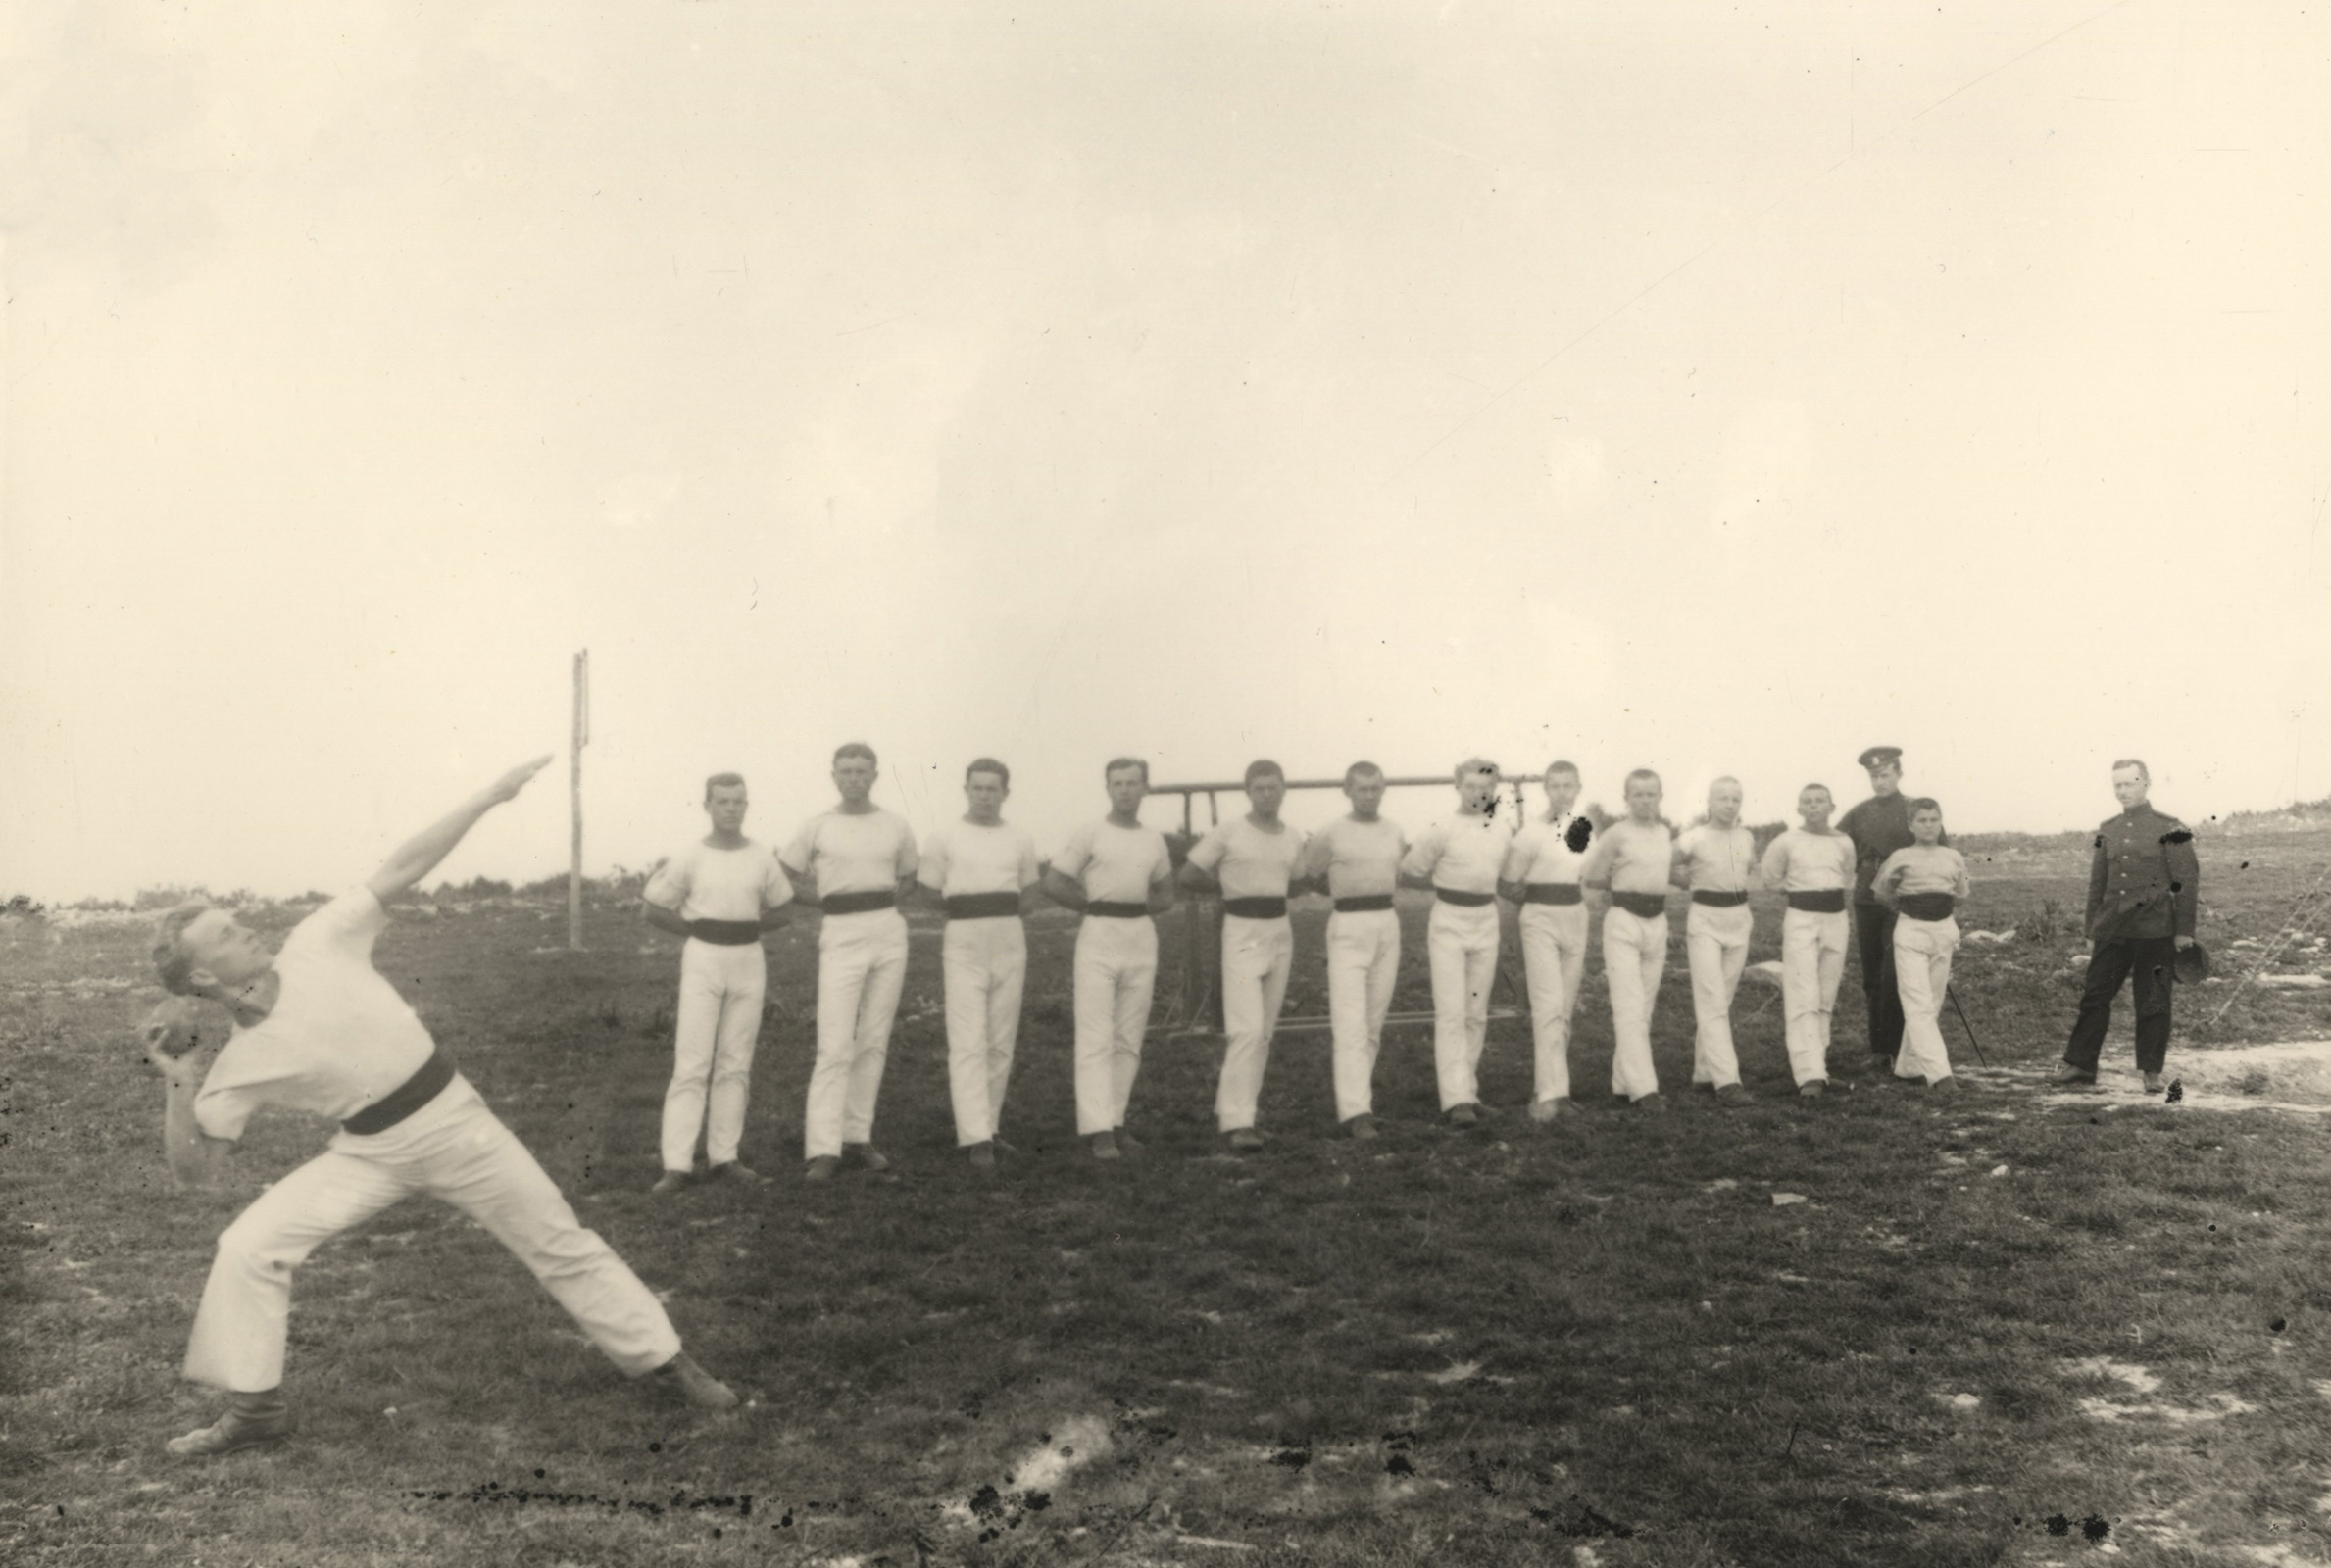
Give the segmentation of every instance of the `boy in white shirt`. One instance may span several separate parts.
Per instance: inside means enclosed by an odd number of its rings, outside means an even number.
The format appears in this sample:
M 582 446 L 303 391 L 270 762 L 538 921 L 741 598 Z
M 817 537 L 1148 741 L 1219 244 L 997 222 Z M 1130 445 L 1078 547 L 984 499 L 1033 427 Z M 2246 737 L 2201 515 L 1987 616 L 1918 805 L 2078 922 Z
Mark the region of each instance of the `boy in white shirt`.
M 1494 761 L 1475 757 L 1458 764 L 1453 775 L 1461 802 L 1458 813 L 1429 825 L 1402 858 L 1401 881 L 1407 885 L 1431 888 L 1436 897 L 1426 933 L 1435 1014 L 1434 1053 L 1440 1105 L 1450 1125 L 1470 1128 L 1480 1123 L 1477 1078 L 1502 935 L 1497 899 L 1498 877 L 1513 833 L 1510 814 L 1498 811 L 1502 774 Z
M 830 1180 L 846 1152 L 868 1170 L 885 1170 L 890 1162 L 871 1145 L 871 1126 L 908 957 L 908 931 L 897 901 L 914 886 L 919 859 L 912 831 L 902 817 L 874 806 L 868 797 L 878 774 L 875 753 L 863 743 L 847 743 L 835 752 L 831 775 L 841 799 L 836 807 L 807 821 L 778 857 L 801 898 L 821 907 L 817 1016 L 818 1045 L 805 1112 L 805 1180 Z
M 1724 776 L 1711 786 L 1707 820 L 1683 831 L 1674 843 L 1672 880 L 1688 889 L 1693 903 L 1687 918 L 1686 947 L 1695 1005 L 1694 1084 L 1711 1087 L 1720 1102 L 1738 1103 L 1750 1098 L 1741 1081 L 1728 1014 L 1747 959 L 1753 921 L 1746 889 L 1757 863 L 1753 834 L 1739 822 L 1744 794 L 1738 780 Z
M 713 831 L 659 864 L 644 888 L 641 914 L 648 925 L 684 938 L 675 1027 L 674 1069 L 664 1102 L 660 1143 L 663 1171 L 650 1192 L 661 1196 L 677 1190 L 691 1180 L 697 1136 L 703 1132 L 709 1176 L 751 1182 L 759 1178 L 737 1159 L 767 982 L 761 932 L 783 922 L 779 911 L 795 895 L 773 855 L 741 834 L 750 800 L 742 775 L 719 772 L 707 780 L 704 805 Z
M 1508 851 L 1500 874 L 1500 893 L 1519 906 L 1517 924 L 1528 989 L 1535 1050 L 1532 1120 L 1544 1122 L 1572 1111 L 1567 1047 L 1588 942 L 1588 918 L 1579 877 L 1592 836 L 1592 823 L 1571 811 L 1581 786 L 1576 765 L 1560 760 L 1549 766 L 1542 782 L 1548 800 L 1543 817 L 1520 827 Z
M 1148 1023 L 1157 966 L 1156 915 L 1172 907 L 1174 871 L 1165 836 L 1140 824 L 1139 811 L 1148 787 L 1148 763 L 1137 758 L 1116 758 L 1106 764 L 1104 777 L 1112 808 L 1106 818 L 1075 828 L 1044 873 L 1041 890 L 1049 899 L 1082 914 L 1073 959 L 1074 1075 L 1077 1127 L 1097 1159 L 1116 1160 L 1140 1146 L 1123 1127 Z
M 1260 760 L 1250 763 L 1243 778 L 1251 811 L 1212 828 L 1190 851 L 1180 874 L 1183 885 L 1197 891 L 1219 890 L 1223 913 L 1220 973 L 1226 1037 L 1216 1102 L 1218 1127 L 1232 1151 L 1252 1151 L 1265 1143 L 1255 1124 L 1269 1047 L 1291 973 L 1293 939 L 1287 912 L 1288 886 L 1306 835 L 1278 819 L 1286 789 L 1282 769 L 1275 761 Z
M 1342 787 L 1353 809 L 1308 838 L 1294 876 L 1301 891 L 1324 891 L 1335 901 L 1326 935 L 1327 985 L 1332 1038 L 1332 1076 L 1337 1119 L 1348 1135 L 1363 1142 L 1377 1137 L 1372 1107 L 1372 1075 L 1398 971 L 1402 938 L 1393 897 L 1407 844 L 1402 828 L 1378 814 L 1387 784 L 1381 767 L 1364 760 L 1348 767 Z
M 1665 1111 L 1651 1049 L 1650 1028 L 1665 962 L 1668 935 L 1666 901 L 1673 865 L 1673 831 L 1659 813 L 1664 790 L 1658 773 L 1640 768 L 1627 775 L 1623 789 L 1629 815 L 1610 824 L 1590 847 L 1580 874 L 1584 886 L 1610 889 L 1612 904 L 1604 916 L 1602 942 L 1614 1029 L 1612 1091 L 1645 1111 Z
M 523 1261 L 598 1348 L 628 1376 L 648 1375 L 703 1409 L 734 1408 L 736 1396 L 687 1357 L 659 1300 L 596 1234 L 582 1227 L 549 1176 L 491 1111 L 371 959 L 390 900 L 414 887 L 491 808 L 514 798 L 549 758 L 517 766 L 402 846 L 369 881 L 301 920 L 274 954 L 227 911 L 201 903 L 178 906 L 159 921 L 152 954 L 162 985 L 175 996 L 209 998 L 233 1013 L 236 1030 L 207 1065 L 193 1053 L 172 1056 L 149 1029 L 148 1057 L 165 1078 L 164 1151 L 173 1175 L 188 1186 L 215 1184 L 257 1107 L 275 1104 L 338 1119 L 342 1126 L 324 1152 L 273 1183 L 223 1233 L 193 1325 L 182 1375 L 228 1392 L 231 1404 L 217 1423 L 169 1442 L 176 1456 L 212 1456 L 285 1439 L 292 1422 L 281 1393 L 292 1273 L 319 1246 L 410 1196 L 426 1192 L 460 1208 Z
M 1041 876 L 1033 841 L 1025 831 L 1003 821 L 999 812 L 1009 793 L 1009 767 L 994 759 L 980 758 L 967 765 L 965 786 L 967 815 L 930 833 L 920 853 L 918 883 L 941 903 L 947 916 L 942 945 L 951 1097 L 960 1144 L 976 1169 L 994 1169 L 999 1119 L 1017 1043 L 1026 963 L 1022 896 Z
M 1786 830 L 1767 847 L 1760 871 L 1765 886 L 1783 891 L 1788 906 L 1782 926 L 1782 969 L 1787 1054 L 1801 1097 L 1816 1098 L 1826 1093 L 1831 1021 L 1852 928 L 1848 905 L 1858 870 L 1854 840 L 1829 825 L 1835 802 L 1826 786 L 1814 782 L 1802 788 L 1797 805 L 1804 826 Z
M 1872 881 L 1873 896 L 1898 915 L 1894 937 L 1894 962 L 1905 1021 L 1903 1042 L 1893 1076 L 1923 1080 L 1930 1089 L 1957 1088 L 1938 1020 L 1960 932 L 1955 918 L 1956 905 L 1969 895 L 1970 885 L 1965 860 L 1959 851 L 1942 845 L 1943 815 L 1935 800 L 1922 798 L 1908 803 L 1913 845 L 1891 853 Z

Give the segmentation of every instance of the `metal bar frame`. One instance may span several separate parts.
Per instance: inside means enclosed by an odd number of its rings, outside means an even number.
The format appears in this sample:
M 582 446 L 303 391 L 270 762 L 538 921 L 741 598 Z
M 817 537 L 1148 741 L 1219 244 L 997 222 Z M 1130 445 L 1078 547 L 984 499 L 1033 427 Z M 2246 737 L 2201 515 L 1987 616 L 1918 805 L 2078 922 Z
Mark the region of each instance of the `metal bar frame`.
M 1222 920 L 1218 896 L 1178 896 L 1182 979 L 1178 993 L 1168 997 L 1165 1016 L 1151 1023 L 1148 1036 L 1161 1039 L 1220 1037 L 1225 1031 L 1217 977 Z M 1207 781 L 1150 785 L 1149 796 L 1180 796 L 1181 834 L 1192 844 L 1199 835 L 1194 816 L 1197 797 L 1206 797 L 1210 828 L 1220 823 L 1220 794 L 1244 797 L 1243 781 Z M 1492 1022 L 1527 1016 L 1527 988 L 1518 952 L 1502 946 L 1489 1016 Z M 1455 790 L 1453 774 L 1386 776 L 1387 788 L 1438 787 Z M 1281 1016 L 1274 1033 L 1313 1031 L 1330 1028 L 1331 1019 L 1321 1015 Z M 1510 791 L 1517 821 L 1526 813 L 1527 777 L 1503 780 L 1500 795 Z M 1343 790 L 1343 778 L 1286 780 L 1287 790 Z M 1388 1013 L 1385 1027 L 1434 1022 L 1432 1010 Z

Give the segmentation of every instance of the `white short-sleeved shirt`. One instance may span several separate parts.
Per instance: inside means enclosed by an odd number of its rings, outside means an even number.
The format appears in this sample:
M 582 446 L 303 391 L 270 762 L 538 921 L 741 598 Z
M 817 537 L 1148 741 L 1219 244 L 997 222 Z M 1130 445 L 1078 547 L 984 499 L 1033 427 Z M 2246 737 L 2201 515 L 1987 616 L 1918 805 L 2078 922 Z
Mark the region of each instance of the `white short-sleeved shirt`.
M 1610 823 L 1589 848 L 1581 871 L 1582 881 L 1608 879 L 1614 892 L 1664 896 L 1670 887 L 1675 837 L 1662 821 L 1645 825 L 1628 816 Z
M 1686 860 L 1689 889 L 1697 892 L 1745 893 L 1758 864 L 1753 832 L 1744 826 L 1722 828 L 1710 821 L 1686 829 L 1675 839 L 1675 848 Z
M 1882 864 L 1873 880 L 1873 886 L 1884 886 L 1899 866 L 1903 874 L 1900 883 L 1894 889 L 1896 896 L 1926 893 L 1948 893 L 1964 899 L 1971 889 L 1964 858 L 1959 850 L 1940 845 L 1924 846 L 1914 845 L 1893 852 Z
M 899 880 L 916 876 L 920 859 L 910 827 L 901 816 L 878 808 L 863 814 L 828 810 L 809 819 L 778 857 L 786 869 L 813 877 L 819 900 L 842 894 L 897 891 Z
M 1052 868 L 1080 883 L 1089 902 L 1146 904 L 1151 888 L 1170 883 L 1172 871 L 1170 855 L 1162 832 L 1147 827 L 1125 828 L 1104 818 L 1074 828 L 1052 862 Z
M 1767 849 L 1761 867 L 1765 880 L 1789 892 L 1812 892 L 1852 889 L 1856 877 L 1857 854 L 1853 840 L 1841 831 L 1813 834 L 1802 828 L 1790 828 L 1777 837 Z
M 1265 831 L 1243 815 L 1212 827 L 1189 852 L 1188 863 L 1217 878 L 1224 898 L 1284 898 L 1307 837 L 1301 830 L 1282 822 L 1276 832 Z
M 1018 892 L 1039 880 L 1039 863 L 1033 840 L 1024 830 L 1005 822 L 985 825 L 960 820 L 939 827 L 926 838 L 921 852 L 918 878 L 922 884 L 946 897 Z
M 1310 836 L 1297 864 L 1297 875 L 1307 878 L 1326 874 L 1330 895 L 1338 899 L 1389 895 L 1395 891 L 1400 862 L 1409 846 L 1402 827 L 1382 817 L 1364 823 L 1347 815 L 1328 823 Z
M 1587 852 L 1571 849 L 1567 838 L 1573 823 L 1585 820 L 1574 813 L 1566 813 L 1557 820 L 1531 820 L 1515 833 L 1501 869 L 1501 880 L 1547 885 L 1578 885 Z
M 270 1015 L 253 1026 L 237 1027 L 213 1062 L 193 1104 L 195 1119 L 206 1136 L 226 1141 L 239 1140 L 253 1111 L 263 1104 L 280 1105 L 345 1120 L 399 1088 L 429 1060 L 435 1044 L 414 1010 L 372 964 L 372 948 L 389 915 L 370 887 L 360 887 L 329 902 L 296 925 L 273 961 L 280 987 Z
M 1459 814 L 1435 821 L 1422 832 L 1405 855 L 1400 870 L 1413 876 L 1429 876 L 1435 886 L 1456 892 L 1493 894 L 1514 832 L 1508 813 Z
M 790 882 L 769 847 L 749 841 L 737 848 L 720 848 L 697 841 L 671 856 L 650 877 L 642 894 L 646 902 L 677 912 L 683 919 L 753 922 L 766 910 L 785 905 L 795 897 Z

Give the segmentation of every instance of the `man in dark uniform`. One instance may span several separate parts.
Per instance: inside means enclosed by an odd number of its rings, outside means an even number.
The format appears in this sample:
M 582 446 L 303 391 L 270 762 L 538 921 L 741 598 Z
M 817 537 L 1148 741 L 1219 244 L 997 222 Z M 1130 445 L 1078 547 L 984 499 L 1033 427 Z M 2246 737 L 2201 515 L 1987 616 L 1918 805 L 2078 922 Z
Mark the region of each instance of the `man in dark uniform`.
M 1857 863 L 1853 921 L 1868 1013 L 1868 1042 L 1879 1065 L 1890 1069 L 1902 1044 L 1904 1016 L 1891 958 L 1896 912 L 1877 901 L 1871 888 L 1875 873 L 1891 855 L 1913 844 L 1908 802 L 1902 794 L 1901 747 L 1872 746 L 1857 759 L 1868 774 L 1873 796 L 1849 809 L 1836 826 L 1853 840 Z M 1938 841 L 1948 846 L 1947 834 Z
M 2094 1083 L 2112 1005 L 2124 981 L 2135 975 L 2136 1059 L 2148 1094 L 2159 1093 L 2171 1022 L 2172 972 L 2177 950 L 2194 947 L 2200 867 L 2189 829 L 2149 805 L 2150 773 L 2143 761 L 2131 759 L 2114 762 L 2110 781 L 2123 809 L 2102 824 L 2095 840 L 2085 924 L 2093 948 L 2079 1009 L 2055 1084 Z

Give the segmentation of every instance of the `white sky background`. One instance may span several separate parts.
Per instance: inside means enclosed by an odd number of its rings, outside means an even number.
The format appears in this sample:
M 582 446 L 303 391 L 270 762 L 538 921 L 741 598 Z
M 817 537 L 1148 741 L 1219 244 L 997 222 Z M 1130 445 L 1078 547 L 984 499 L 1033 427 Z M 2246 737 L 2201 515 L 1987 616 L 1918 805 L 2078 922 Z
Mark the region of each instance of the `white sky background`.
M 1989 5 L 1126 5 L 338 4 L 25 6 L 0 19 L 6 489 L 0 547 L 0 889 L 55 899 L 186 881 L 279 892 L 342 885 L 507 761 L 556 748 L 562 762 L 444 867 L 447 875 L 543 876 L 565 865 L 568 662 L 593 652 L 588 866 L 639 865 L 696 832 L 702 775 L 745 770 L 764 839 L 824 804 L 830 749 L 863 738 L 883 752 L 881 799 L 929 828 L 977 752 L 1014 763 L 1013 814 L 1047 847 L 1101 801 L 1102 760 L 1146 753 L 1159 778 L 1233 776 L 1256 754 L 1321 776 L 1359 756 L 1424 772 L 1480 750 L 1518 769 L 1568 754 L 1611 806 L 1626 767 L 1661 767 L 1681 817 L 1715 772 L 1738 772 L 1761 822 L 1816 776 L 1858 799 L 1860 747 L 1891 741 L 1960 830 L 2081 826 L 2109 812 L 2109 760 L 2149 756 L 2162 806 L 2192 818 L 2331 793 L 2322 704 L 2331 463 L 2331 5 L 2019 0 Z M 1412 825 L 1444 809 L 1436 792 L 1394 798 Z

